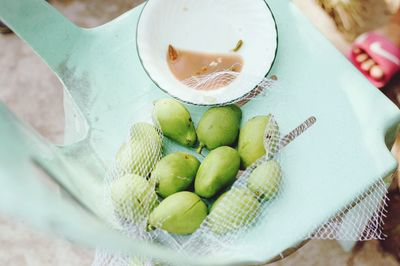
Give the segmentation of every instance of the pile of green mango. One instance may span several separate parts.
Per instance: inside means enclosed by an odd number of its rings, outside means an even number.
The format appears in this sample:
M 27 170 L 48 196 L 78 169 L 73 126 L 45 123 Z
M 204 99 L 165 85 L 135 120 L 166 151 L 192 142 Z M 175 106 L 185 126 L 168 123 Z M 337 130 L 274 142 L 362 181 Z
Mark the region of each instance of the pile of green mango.
M 122 146 L 117 155 L 117 165 L 126 174 L 112 182 L 112 198 L 117 215 L 134 223 L 144 216 L 149 230 L 157 228 L 173 234 L 190 234 L 198 229 L 206 217 L 210 217 L 209 224 L 215 233 L 223 234 L 231 230 L 236 230 L 252 221 L 255 217 L 262 202 L 273 198 L 278 191 L 281 180 L 281 169 L 277 161 L 271 160 L 261 164 L 249 175 L 245 187 L 229 189 L 235 181 L 240 169 L 245 169 L 267 153 L 264 147 L 264 131 L 272 116 L 257 116 L 247 121 L 241 129 L 242 110 L 235 105 L 212 107 L 203 114 L 196 128 L 189 112 L 185 106 L 173 99 L 162 99 L 154 102 L 154 117 L 161 130 L 163 135 L 181 145 L 194 148 L 200 153 L 205 148 L 210 152 L 201 162 L 192 154 L 185 152 L 173 152 L 161 158 L 162 139 L 159 133 L 153 125 L 144 123 L 135 124 L 132 128 L 130 140 Z

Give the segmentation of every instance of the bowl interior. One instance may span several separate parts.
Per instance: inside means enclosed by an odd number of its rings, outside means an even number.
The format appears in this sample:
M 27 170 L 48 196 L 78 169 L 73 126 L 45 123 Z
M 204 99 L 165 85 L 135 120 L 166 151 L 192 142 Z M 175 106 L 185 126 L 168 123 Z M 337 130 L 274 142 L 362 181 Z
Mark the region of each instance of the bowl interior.
M 149 0 L 143 10 L 138 23 L 137 40 L 138 53 L 145 69 L 152 80 L 163 90 L 172 96 L 189 103 L 206 105 L 223 104 L 239 98 L 248 93 L 262 80 L 269 71 L 275 58 L 277 46 L 277 33 L 275 21 L 269 8 L 264 0 L 204 0 L 200 1 L 192 0 Z M 197 90 L 188 87 L 177 80 L 168 67 L 167 58 L 168 45 L 171 44 L 179 49 L 189 50 L 208 53 L 229 53 L 236 45 L 239 40 L 243 40 L 243 46 L 238 52 L 243 58 L 244 64 L 241 72 L 237 78 L 227 86 L 216 90 L 207 91 Z

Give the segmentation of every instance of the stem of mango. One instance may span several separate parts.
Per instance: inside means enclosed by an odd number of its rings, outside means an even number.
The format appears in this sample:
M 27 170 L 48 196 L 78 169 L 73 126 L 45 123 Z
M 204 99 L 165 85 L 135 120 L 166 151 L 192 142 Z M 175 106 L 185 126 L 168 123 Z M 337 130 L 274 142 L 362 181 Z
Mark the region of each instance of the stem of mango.
M 200 154 L 201 154 L 203 147 L 204 149 L 204 144 L 200 143 L 198 148 L 196 150 L 197 153 Z

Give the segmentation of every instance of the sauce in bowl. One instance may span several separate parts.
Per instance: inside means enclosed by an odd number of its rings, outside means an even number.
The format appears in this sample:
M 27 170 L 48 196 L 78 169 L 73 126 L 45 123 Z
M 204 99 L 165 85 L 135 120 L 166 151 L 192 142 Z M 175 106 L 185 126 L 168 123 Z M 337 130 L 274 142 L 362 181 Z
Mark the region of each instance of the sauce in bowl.
M 167 55 L 167 61 L 169 68 L 175 77 L 182 82 L 190 87 L 200 90 L 215 90 L 229 85 L 237 76 L 241 72 L 243 65 L 243 58 L 238 54 L 233 52 L 224 54 L 204 53 L 178 49 L 169 44 Z

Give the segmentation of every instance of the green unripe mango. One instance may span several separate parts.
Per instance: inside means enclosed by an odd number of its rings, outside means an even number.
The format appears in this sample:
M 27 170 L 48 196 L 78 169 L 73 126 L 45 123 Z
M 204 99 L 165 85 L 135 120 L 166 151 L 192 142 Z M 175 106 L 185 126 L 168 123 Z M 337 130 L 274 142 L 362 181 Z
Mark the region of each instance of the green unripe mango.
M 143 176 L 147 176 L 161 157 L 161 148 L 156 148 L 144 141 L 136 140 L 132 140 L 127 143 L 123 144 L 117 154 L 116 158 L 118 167 L 124 171 L 128 173 L 135 174 Z
M 195 177 L 200 164 L 199 160 L 195 157 L 189 154 L 181 152 L 176 152 L 166 156 L 158 162 L 156 166 L 151 175 L 151 179 L 156 182 L 156 190 L 160 196 L 165 198 L 177 192 L 185 190 L 193 183 Z
M 224 188 L 230 184 L 234 182 L 240 166 L 240 158 L 238 152 L 234 149 L 228 146 L 224 146 L 215 149 L 210 152 L 206 157 L 200 166 L 196 176 L 195 183 L 195 193 L 202 197 L 207 198 L 211 198 Z
M 157 146 L 157 147 L 162 145 L 162 141 L 161 134 L 154 125 L 144 122 L 140 122 L 133 125 L 130 130 L 130 139 L 133 140 L 137 140 L 146 141 L 151 143 Z
M 139 223 L 146 219 L 151 212 L 158 204 L 158 199 L 154 189 L 148 181 L 137 175 L 128 174 L 113 181 L 111 187 L 111 198 L 117 215 L 134 223 Z
M 158 228 L 174 234 L 190 234 L 200 227 L 201 223 L 207 217 L 207 206 L 197 195 L 191 192 L 184 191 L 173 194 L 162 201 L 159 206 L 154 209 L 149 218 L 149 228 Z
M 268 200 L 275 196 L 279 189 L 281 182 L 282 176 L 281 172 L 281 168 L 278 162 L 274 160 L 270 160 L 261 164 L 255 169 L 253 171 L 250 175 L 247 181 L 247 186 L 252 192 L 258 196 L 262 197 L 264 200 Z
M 218 147 L 225 146 L 230 146 L 234 144 L 237 140 L 239 133 L 240 123 L 242 115 L 240 108 L 235 105 L 227 105 L 229 106 L 215 107 L 211 108 L 204 113 L 198 125 L 197 129 L 197 133 L 200 144 L 198 152 L 201 152 L 201 149 L 205 146 L 207 149 L 212 150 Z
M 162 139 L 158 131 L 153 125 L 146 123 L 136 123 L 131 129 L 131 133 L 130 138 L 127 143 L 124 143 L 120 148 L 116 156 L 117 167 L 125 172 L 142 176 L 147 176 L 161 157 L 162 153 Z
M 195 145 L 197 138 L 195 128 L 189 112 L 181 103 L 176 100 L 167 98 L 168 99 L 162 99 L 155 102 L 154 111 L 155 117 L 160 125 L 162 131 L 164 135 L 177 142 L 183 145 L 191 147 Z
M 223 198 L 227 195 L 228 191 L 223 193 L 218 197 L 218 198 L 212 205 L 210 209 L 210 213 L 213 211 L 214 207 L 219 205 Z
M 221 195 L 214 204 L 208 217 L 210 229 L 215 233 L 220 234 L 224 234 L 241 228 L 252 222 L 259 212 L 260 204 L 251 191 L 246 188 L 232 188 L 231 190 Z
M 248 121 L 246 123 L 241 130 L 239 137 L 238 148 L 239 153 L 241 158 L 241 165 L 242 169 L 244 169 L 251 165 L 257 160 L 263 156 L 266 155 L 266 151 L 264 147 L 264 135 L 266 127 L 270 121 L 271 115 L 266 116 L 257 116 L 252 118 Z

